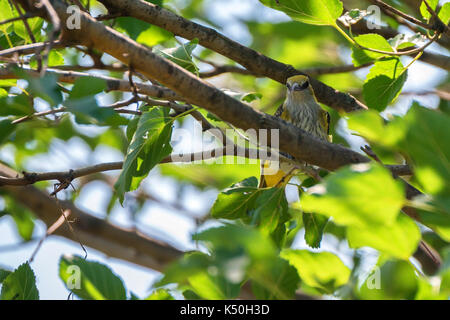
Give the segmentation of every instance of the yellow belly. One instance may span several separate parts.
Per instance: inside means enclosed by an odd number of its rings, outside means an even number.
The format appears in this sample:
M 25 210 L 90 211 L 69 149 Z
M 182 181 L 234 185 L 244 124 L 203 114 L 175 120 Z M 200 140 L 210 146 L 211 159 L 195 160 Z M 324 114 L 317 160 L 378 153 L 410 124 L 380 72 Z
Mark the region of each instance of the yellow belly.
M 267 168 L 272 167 L 270 161 L 264 161 L 261 169 L 262 169 L 261 179 L 264 179 L 264 183 L 263 181 L 260 182 L 260 186 L 264 185 L 266 187 L 284 187 L 295 174 L 297 170 L 294 170 L 295 167 L 291 163 L 281 161 L 279 164 L 279 169 L 276 171 Z

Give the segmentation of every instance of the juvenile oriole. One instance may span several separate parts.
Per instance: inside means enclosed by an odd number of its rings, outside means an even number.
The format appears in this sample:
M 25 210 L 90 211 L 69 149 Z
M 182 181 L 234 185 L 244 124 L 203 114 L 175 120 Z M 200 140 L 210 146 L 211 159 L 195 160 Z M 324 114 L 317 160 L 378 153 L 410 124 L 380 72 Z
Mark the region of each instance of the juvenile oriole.
M 276 111 L 275 116 L 287 121 L 320 139 L 327 141 L 331 141 L 329 134 L 330 117 L 328 112 L 323 109 L 319 104 L 315 96 L 314 91 L 307 76 L 301 75 L 297 75 L 288 78 L 286 83 L 287 93 L 285 101 Z M 270 161 L 266 160 L 261 164 L 261 174 L 259 187 L 276 187 L 274 186 L 284 187 L 296 173 L 295 166 L 291 163 L 284 161 L 280 161 L 279 170 L 274 174 L 265 174 L 265 170 L 271 166 Z

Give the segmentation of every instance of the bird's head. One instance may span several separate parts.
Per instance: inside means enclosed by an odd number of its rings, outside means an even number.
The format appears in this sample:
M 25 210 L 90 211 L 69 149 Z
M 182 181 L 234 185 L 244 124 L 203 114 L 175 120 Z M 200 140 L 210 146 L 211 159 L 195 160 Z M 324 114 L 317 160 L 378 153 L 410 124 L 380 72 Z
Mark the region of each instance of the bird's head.
M 296 75 L 288 78 L 286 83 L 287 89 L 287 94 L 288 98 L 294 101 L 303 101 L 311 99 L 316 99 L 308 77 L 304 75 Z

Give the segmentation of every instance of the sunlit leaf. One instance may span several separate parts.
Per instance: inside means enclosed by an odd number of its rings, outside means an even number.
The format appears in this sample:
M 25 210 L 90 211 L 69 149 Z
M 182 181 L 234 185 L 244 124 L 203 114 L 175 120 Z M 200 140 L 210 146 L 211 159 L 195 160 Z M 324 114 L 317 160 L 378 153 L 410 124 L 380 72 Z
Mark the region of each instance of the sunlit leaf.
M 98 262 L 89 261 L 77 256 L 67 256 L 65 257 L 61 257 L 59 264 L 59 275 L 66 287 L 81 299 L 90 300 L 103 300 L 107 299 L 114 300 L 126 300 L 126 292 L 122 280 L 116 275 L 105 265 Z
M 344 265 L 340 259 L 332 253 L 326 252 L 321 252 L 317 253 L 304 250 L 285 249 L 281 253 L 281 257 L 285 259 L 296 268 L 302 281 L 308 285 L 319 289 L 327 293 L 331 293 L 341 286 L 348 282 L 350 274 L 350 269 Z
M 140 118 L 135 132 L 128 148 L 122 171 L 114 187 L 122 204 L 125 192 L 136 190 L 143 179 L 147 176 L 151 169 L 163 159 L 171 153 L 172 149 L 170 142 L 171 137 L 173 120 L 168 117 L 168 110 L 163 108 L 152 108 L 150 111 L 144 112 Z
M 0 296 L 0 300 L 39 300 L 39 294 L 38 290 L 36 286 L 36 281 L 34 273 L 28 263 L 24 263 L 11 273 L 9 273 L 2 283 L 2 288 Z
M 324 180 L 322 184 L 310 189 L 311 194 L 303 194 L 301 200 L 301 205 L 304 211 L 309 212 L 316 212 L 333 218 L 336 223 L 341 225 L 368 228 L 374 225 L 393 225 L 396 220 L 403 203 L 404 198 L 403 189 L 401 183 L 394 180 L 386 169 L 378 165 L 361 164 L 338 170 L 335 174 L 327 176 Z
M 304 0 L 300 1 L 296 0 L 259 0 L 265 5 L 277 10 L 283 11 L 293 19 L 305 23 L 317 25 L 335 25 L 337 20 L 341 15 L 343 11 L 343 5 L 341 1 L 337 0 Z
M 382 112 L 392 101 L 398 97 L 407 78 L 407 72 L 398 58 L 391 58 L 377 61 L 370 71 L 366 79 L 366 81 L 363 87 L 363 95 L 368 107 Z

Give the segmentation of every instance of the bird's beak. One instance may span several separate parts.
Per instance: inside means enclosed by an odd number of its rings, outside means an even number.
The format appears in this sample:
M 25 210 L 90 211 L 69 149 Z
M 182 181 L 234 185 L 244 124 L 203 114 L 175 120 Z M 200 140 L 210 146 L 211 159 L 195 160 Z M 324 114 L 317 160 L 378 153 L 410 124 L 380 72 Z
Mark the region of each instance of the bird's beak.
M 289 90 L 292 91 L 296 90 L 299 86 L 299 84 L 297 83 L 293 83 L 291 87 L 290 86 Z

